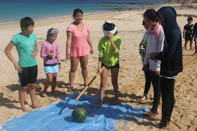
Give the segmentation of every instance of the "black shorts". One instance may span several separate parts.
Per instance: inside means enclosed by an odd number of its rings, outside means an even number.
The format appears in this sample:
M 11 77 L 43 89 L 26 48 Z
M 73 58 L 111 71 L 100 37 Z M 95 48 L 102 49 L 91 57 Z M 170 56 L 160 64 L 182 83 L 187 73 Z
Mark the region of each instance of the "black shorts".
M 192 35 L 188 34 L 186 34 L 185 39 L 187 41 L 192 41 Z
M 119 68 L 119 64 L 116 65 L 111 67 L 108 67 L 102 63 L 102 68 L 103 66 L 108 69 L 113 69 L 117 67 L 118 68 Z
M 28 85 L 29 84 L 36 83 L 38 71 L 37 64 L 36 66 L 30 67 L 22 67 L 22 70 L 24 70 L 20 73 L 18 73 L 19 77 L 20 84 L 22 87 Z

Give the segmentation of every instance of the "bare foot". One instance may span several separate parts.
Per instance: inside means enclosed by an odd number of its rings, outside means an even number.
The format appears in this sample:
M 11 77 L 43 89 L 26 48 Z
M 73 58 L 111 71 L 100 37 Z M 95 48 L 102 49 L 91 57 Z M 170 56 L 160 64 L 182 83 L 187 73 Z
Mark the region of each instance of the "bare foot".
M 119 99 L 116 97 L 114 97 L 113 104 L 116 105 L 117 105 L 121 103 Z
M 46 97 L 47 96 L 47 92 L 43 91 L 41 95 L 43 96 L 41 97 Z
M 101 100 L 98 105 L 97 104 L 96 108 L 101 108 L 103 104 L 103 102 Z
M 146 96 L 144 96 L 140 99 L 138 100 L 143 101 L 144 101 L 148 99 Z
M 154 98 L 152 97 L 150 97 L 150 102 L 153 103 L 154 102 Z
M 57 92 L 53 91 L 50 93 L 55 96 L 57 95 Z
M 32 108 L 37 109 L 35 108 L 40 108 L 42 106 L 38 105 L 32 105 Z
M 25 107 L 21 107 L 22 111 L 25 112 L 31 112 L 31 110 L 29 110 Z
M 73 93 L 73 89 L 74 88 L 70 87 L 66 90 L 70 93 Z

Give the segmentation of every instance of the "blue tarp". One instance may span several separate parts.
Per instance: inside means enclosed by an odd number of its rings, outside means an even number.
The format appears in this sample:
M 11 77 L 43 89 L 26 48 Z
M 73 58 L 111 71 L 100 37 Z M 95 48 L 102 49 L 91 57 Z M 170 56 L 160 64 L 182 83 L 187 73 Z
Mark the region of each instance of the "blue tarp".
M 21 117 L 13 119 L 9 121 L 2 127 L 1 131 L 94 131 L 113 131 L 114 129 L 115 123 L 119 120 L 124 118 L 128 116 L 132 116 L 139 120 L 142 119 L 142 113 L 145 111 L 150 110 L 147 108 L 133 107 L 127 104 L 119 105 L 104 104 L 102 108 L 96 108 L 96 104 L 98 104 L 98 99 L 85 95 L 82 96 L 79 101 L 74 101 L 78 94 L 72 94 L 74 95 L 70 95 L 63 100 L 56 104 L 48 106 L 32 112 L 28 113 L 25 115 Z M 71 115 L 74 108 L 76 108 L 77 107 L 81 107 L 85 108 L 88 112 L 88 116 L 84 123 L 76 123 L 72 121 L 72 119 Z

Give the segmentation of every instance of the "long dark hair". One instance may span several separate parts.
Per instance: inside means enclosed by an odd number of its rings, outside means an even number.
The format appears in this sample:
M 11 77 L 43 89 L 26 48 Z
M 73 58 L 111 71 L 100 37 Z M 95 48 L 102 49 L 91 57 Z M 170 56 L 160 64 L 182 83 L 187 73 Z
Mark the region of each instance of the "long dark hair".
M 76 8 L 75 10 L 74 8 L 73 14 L 73 18 L 75 18 L 78 13 L 84 14 L 83 13 L 83 12 L 80 8 Z

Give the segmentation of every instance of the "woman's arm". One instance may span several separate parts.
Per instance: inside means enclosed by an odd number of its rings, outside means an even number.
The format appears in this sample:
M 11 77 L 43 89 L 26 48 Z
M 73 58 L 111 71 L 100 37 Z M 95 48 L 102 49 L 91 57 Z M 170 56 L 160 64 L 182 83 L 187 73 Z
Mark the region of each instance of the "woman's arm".
M 12 62 L 15 68 L 15 70 L 19 71 L 17 72 L 22 72 L 22 68 L 20 67 L 13 57 L 11 53 L 12 48 L 15 46 L 13 42 L 11 41 L 6 47 L 4 51 L 9 60 Z
M 90 53 L 93 54 L 94 50 L 92 45 L 92 41 L 90 37 L 90 32 L 88 32 L 88 41 L 87 39 L 90 49 Z
M 36 41 L 35 43 L 34 52 L 29 56 L 31 56 L 35 58 L 37 56 L 38 52 L 38 46 Z
M 67 36 L 66 49 L 66 58 L 68 59 L 70 56 L 70 50 L 72 39 L 72 32 L 68 31 L 67 32 Z

